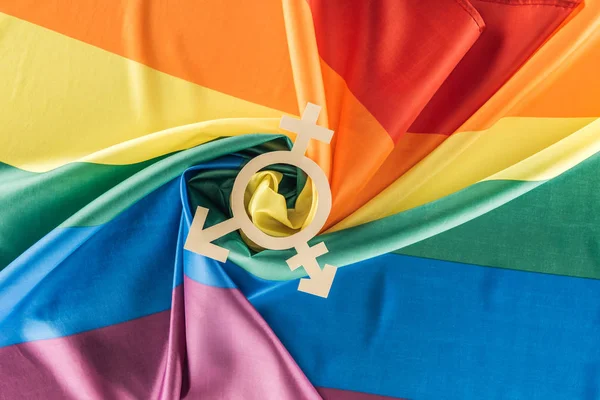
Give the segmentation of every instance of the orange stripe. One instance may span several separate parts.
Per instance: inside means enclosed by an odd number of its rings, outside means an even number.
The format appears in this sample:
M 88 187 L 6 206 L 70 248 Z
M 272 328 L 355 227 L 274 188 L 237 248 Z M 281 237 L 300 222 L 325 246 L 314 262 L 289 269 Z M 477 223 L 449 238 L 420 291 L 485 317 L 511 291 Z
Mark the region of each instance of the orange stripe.
M 437 134 L 406 133 L 404 134 L 380 167 L 372 177 L 365 182 L 361 182 L 360 189 L 356 188 L 356 183 L 352 183 L 353 179 L 347 178 L 346 185 L 353 186 L 352 191 L 348 193 L 344 202 L 338 201 L 335 208 L 332 211 L 325 230 L 349 215 L 365 204 L 431 152 L 448 137 L 447 135 Z M 363 162 L 363 156 L 354 153 L 353 157 Z M 361 147 L 356 147 L 359 151 Z
M 0 0 L 0 11 L 42 26 L 147 65 L 155 69 L 236 97 L 293 114 L 298 113 L 281 4 L 279 0 L 260 1 L 260 18 L 256 17 L 256 3 L 249 1 L 224 0 L 214 1 L 181 0 L 177 2 L 130 0 L 85 0 L 76 2 L 65 0 Z
M 77 4 L 63 0 L 48 0 L 40 3 L 33 0 L 14 1 L 0 0 L 0 11 L 9 14 L 147 65 L 153 68 L 228 94 L 287 112 L 299 114 L 298 101 L 313 99 L 318 102 L 324 96 L 313 88 L 303 87 L 297 100 L 281 2 L 273 0 L 261 3 L 261 19 L 247 17 L 255 13 L 252 3 L 227 0 L 216 2 L 198 2 L 187 1 L 182 5 L 167 8 L 161 3 L 144 4 L 140 1 L 128 2 L 124 0 L 88 0 Z M 393 148 L 392 140 L 378 122 L 350 92 L 341 77 L 322 62 L 323 88 L 326 92 L 329 124 L 335 131 L 335 176 L 331 176 L 335 207 L 345 214 L 346 206 L 373 175 Z M 305 63 L 300 59 L 298 72 L 300 76 L 314 67 L 314 63 Z M 315 158 L 327 169 L 328 151 Z M 302 30 L 300 39 L 309 40 L 307 32 Z M 366 140 L 369 146 L 360 146 Z M 299 42 L 300 47 L 307 45 Z
M 329 126 L 336 132 L 333 138 L 333 162 L 332 175 L 330 180 L 333 199 L 333 206 L 326 226 L 330 226 L 334 222 L 344 217 L 350 212 L 349 208 L 356 196 L 360 192 L 373 176 L 394 147 L 392 139 L 381 125 L 369 111 L 365 108 L 351 92 L 342 78 L 321 59 L 321 66 L 327 103 Z
M 322 110 L 317 123 L 322 126 L 329 127 L 327 106 L 324 85 L 320 65 L 320 58 L 315 56 L 318 52 L 311 12 L 307 2 L 303 0 L 282 0 L 284 17 L 293 75 L 297 96 L 298 109 L 302 111 L 308 102 L 322 106 Z M 330 180 L 331 174 L 331 162 L 332 156 L 330 144 L 311 140 L 308 148 L 307 155 L 318 163 Z

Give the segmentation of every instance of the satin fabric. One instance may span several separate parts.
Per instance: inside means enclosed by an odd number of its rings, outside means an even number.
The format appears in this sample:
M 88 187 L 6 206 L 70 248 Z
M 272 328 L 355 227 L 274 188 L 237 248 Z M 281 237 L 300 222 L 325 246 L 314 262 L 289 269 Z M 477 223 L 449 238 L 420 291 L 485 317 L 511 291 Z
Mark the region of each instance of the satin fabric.
M 261 14 L 274 22 L 268 28 L 245 17 L 251 12 L 238 4 L 187 5 L 165 12 L 164 5 L 133 3 L 126 5 L 117 0 L 111 7 L 97 7 L 93 1 L 74 8 L 57 0 L 40 6 L 30 1 L 0 3 L 0 11 L 28 22 L 20 22 L 5 16 L 15 35 L 4 38 L 15 61 L 36 53 L 32 74 L 50 69 L 58 76 L 24 88 L 14 81 L 6 85 L 25 102 L 38 98 L 44 108 L 44 93 L 56 92 L 61 101 L 52 103 L 53 110 L 42 115 L 55 118 L 47 122 L 36 118 L 40 125 L 25 124 L 26 117 L 10 119 L 12 130 L 31 133 L 33 141 L 40 135 L 56 153 L 37 154 L 27 147 L 27 141 L 11 141 L 2 147 L 12 149 L 6 161 L 15 166 L 37 171 L 86 157 L 110 146 L 144 136 L 163 153 L 144 154 L 146 159 L 199 144 L 185 139 L 179 132 L 193 130 L 188 135 L 197 134 L 198 123 L 233 117 L 279 117 L 282 112 L 298 114 L 306 101 L 319 101 L 327 110 L 327 125 L 338 133 L 331 149 L 310 152 L 330 177 L 334 200 L 329 226 L 346 216 L 384 188 L 368 181 L 389 184 L 440 142 L 427 137 L 409 142 L 411 157 L 394 158 L 391 173 L 378 171 L 390 154 L 406 154 L 402 151 L 393 153 L 394 146 L 447 78 L 486 29 L 481 14 L 471 3 L 446 0 L 441 3 L 418 2 L 407 8 L 385 2 L 362 9 L 334 3 L 322 8 L 319 2 L 299 4 L 288 10 L 287 2 L 267 1 Z M 537 22 L 523 25 L 532 39 L 528 52 L 568 15 L 568 7 L 557 8 L 551 4 L 532 7 L 515 2 L 510 4 L 497 3 L 493 21 L 500 26 L 499 35 L 509 35 L 511 31 L 501 29 L 514 23 L 508 16 L 516 13 Z M 493 59 L 513 72 L 528 54 L 519 48 L 498 55 L 492 45 L 480 58 Z M 352 26 L 360 26 L 363 32 L 375 31 L 382 44 L 381 50 L 368 52 L 370 41 L 351 46 Z M 43 82 L 58 84 L 65 76 L 64 64 L 84 73 L 76 85 L 59 85 L 43 90 Z M 241 121 L 243 132 L 277 132 L 276 119 L 266 126 L 252 119 Z M 82 123 L 93 120 L 100 131 L 81 137 L 78 133 L 89 128 L 73 124 L 74 118 Z M 202 103 L 203 107 L 172 107 L 173 103 L 147 99 L 179 98 L 185 104 Z M 111 112 L 116 93 L 126 89 L 120 113 Z M 201 48 L 188 40 L 218 33 L 221 41 L 201 41 Z M 66 108 L 66 101 L 76 101 L 88 89 L 97 94 Z M 253 68 L 242 67 L 224 54 L 236 54 Z M 327 20 L 331 43 L 326 42 L 321 33 L 323 19 Z M 394 110 L 406 110 L 406 114 L 389 113 L 381 104 L 390 104 Z M 155 140 L 166 136 L 177 141 L 169 146 Z M 189 15 L 212 16 L 201 21 L 188 22 Z M 13 40 L 28 37 L 27 45 L 12 45 Z M 169 45 L 173 42 L 181 43 L 179 57 Z M 349 67 L 371 59 L 361 71 Z M 312 19 L 314 27 L 299 32 L 295 27 L 306 26 Z M 395 23 L 403 29 L 401 38 L 394 34 Z M 385 83 L 397 72 L 395 87 Z M 52 57 L 69 60 L 68 64 L 52 62 Z M 55 120 L 71 122 L 67 127 L 60 127 Z M 355 204 L 356 192 L 367 195 Z M 103 72 L 99 74 L 85 74 L 91 68 Z M 137 150 L 123 149 L 126 154 L 140 154 Z M 369 87 L 371 100 L 362 97 Z M 397 40 L 414 47 L 397 46 Z M 46 134 L 45 126 L 56 127 Z M 80 85 L 90 83 L 94 85 L 87 89 Z M 7 71 L 6 76 L 14 76 L 16 72 Z M 308 91 L 306 85 L 318 85 Z M 61 54 L 49 49 L 63 49 Z M 392 91 L 396 100 L 390 103 Z M 347 46 L 334 46 L 341 41 Z M 83 112 L 69 112 L 81 108 Z M 39 165 L 45 159 L 46 167 Z
M 260 5 L 237 2 L 68 2 L 0 1 L 0 87 L 6 95 L 0 97 L 0 284 L 0 397 L 16 398 L 365 399 L 502 399 L 595 398 L 598 394 L 598 190 L 599 136 L 595 70 L 598 2 L 452 0 L 409 2 L 267 1 Z M 302 268 L 290 272 L 285 261 L 295 252 L 262 250 L 234 231 L 215 242 L 231 251 L 224 265 L 182 249 L 196 206 L 209 207 L 207 227 L 231 217 L 229 198 L 234 177 L 247 160 L 270 151 L 290 149 L 293 136 L 277 128 L 282 114 L 298 116 L 309 100 L 324 107 L 318 123 L 336 131 L 331 145 L 312 143 L 307 153 L 328 175 L 335 203 L 326 230 L 310 243 L 325 242 L 330 252 L 318 260 L 339 267 L 329 298 L 319 299 L 297 291 L 298 278 L 307 275 Z M 254 177 L 246 193 L 248 214 L 260 228 L 274 235 L 288 235 L 308 224 L 319 199 L 310 182 L 293 166 L 271 166 Z
M 323 301 L 296 291 L 295 281 L 274 281 L 257 278 L 230 262 L 224 265 L 181 249 L 192 217 L 186 183 L 207 168 L 234 169 L 241 164 L 235 157 L 188 169 L 181 178 L 169 182 L 102 227 L 59 228 L 4 270 L 0 287 L 2 295 L 1 364 L 3 393 L 38 397 L 42 392 L 46 397 L 187 398 L 213 397 L 288 398 L 316 398 L 315 385 L 395 397 L 422 398 L 474 398 L 492 393 L 497 397 L 546 398 L 552 393 L 566 397 L 585 398 L 594 393 L 596 380 L 593 362 L 597 356 L 597 279 L 581 279 L 490 268 L 387 254 L 342 268 L 329 299 Z M 345 398 L 346 392 L 322 390 L 323 398 Z M 234 233 L 225 239 L 233 249 L 240 237 Z M 433 386 L 425 380 L 432 375 L 446 377 Z M 482 366 L 491 373 L 485 375 L 472 373 Z M 37 362 L 22 363 L 24 355 Z

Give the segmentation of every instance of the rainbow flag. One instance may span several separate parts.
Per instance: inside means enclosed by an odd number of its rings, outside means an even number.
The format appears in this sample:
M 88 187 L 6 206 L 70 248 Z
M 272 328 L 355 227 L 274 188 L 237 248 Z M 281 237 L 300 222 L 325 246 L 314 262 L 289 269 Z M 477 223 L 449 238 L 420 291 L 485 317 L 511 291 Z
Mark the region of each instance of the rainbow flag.
M 600 399 L 600 9 L 600 0 L 315 0 L 246 1 L 0 0 L 0 399 L 56 399 L 361 400 Z M 208 227 L 231 217 L 230 196 L 237 174 L 248 161 L 266 153 L 291 148 L 294 137 L 278 126 L 282 116 L 298 117 L 308 102 L 322 107 L 317 124 L 336 132 L 330 144 L 311 141 L 307 154 L 326 173 L 333 197 L 332 209 L 324 229 L 311 243 L 325 242 L 329 251 L 318 260 L 339 267 L 327 299 L 297 291 L 304 268 L 290 270 L 286 262 L 295 251 L 263 249 L 237 230 L 215 241 L 230 252 L 224 264 L 183 248 L 198 205 L 209 209 Z M 247 212 L 255 225 L 270 236 L 287 237 L 307 227 L 319 202 L 310 180 L 295 166 L 277 164 L 253 176 L 245 194 Z

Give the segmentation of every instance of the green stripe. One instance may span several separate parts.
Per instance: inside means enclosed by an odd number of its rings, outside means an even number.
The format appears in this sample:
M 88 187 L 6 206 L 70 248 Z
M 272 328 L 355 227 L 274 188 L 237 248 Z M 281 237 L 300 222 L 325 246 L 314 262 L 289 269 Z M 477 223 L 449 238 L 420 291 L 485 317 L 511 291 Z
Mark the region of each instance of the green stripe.
M 400 249 L 398 253 L 521 270 L 600 279 L 600 155 L 596 155 L 550 181 L 526 181 L 504 180 L 482 182 L 428 204 L 367 224 L 321 236 L 311 242 L 324 241 L 330 251 L 318 261 L 337 266 L 344 266 Z M 232 260 L 255 275 L 272 280 L 289 280 L 305 275 L 303 270 L 289 272 L 284 260 L 293 255 L 293 251 L 276 252 L 265 251 L 253 256 L 231 235 L 223 241 L 230 247 Z
M 403 249 L 399 253 L 423 257 L 536 272 L 582 277 L 600 279 L 600 156 L 596 155 L 563 174 L 534 190 L 472 221 Z M 494 186 L 497 182 L 485 182 L 478 185 Z
M 258 134 L 253 134 L 225 138 L 206 143 L 188 150 L 177 153 L 156 162 L 141 170 L 118 185 L 110 189 L 88 204 L 81 210 L 64 222 L 61 226 L 93 226 L 105 223 L 134 203 L 164 184 L 178 176 L 189 167 L 263 144 L 278 137 L 274 135 Z
M 477 184 L 436 201 L 392 216 L 355 227 L 320 236 L 310 243 L 325 242 L 330 252 L 318 259 L 322 263 L 327 263 L 339 267 L 348 265 L 397 250 L 416 243 L 465 223 L 496 208 L 533 189 L 543 182 L 497 181 L 493 185 Z M 253 256 L 230 237 L 223 241 L 231 249 L 230 258 L 236 263 L 259 277 L 272 280 L 288 280 L 305 275 L 302 269 L 290 272 L 284 260 L 294 255 L 295 251 L 264 251 Z
M 124 180 L 151 164 L 153 160 L 142 163 L 119 166 L 78 163 L 69 164 L 45 173 L 36 173 L 25 171 L 0 163 L 0 270 L 28 248 L 87 204 Z
M 600 231 L 600 156 L 596 155 L 551 181 L 488 181 L 479 183 L 431 203 L 374 222 L 315 238 L 312 243 L 325 241 L 330 251 L 318 261 L 340 267 L 400 249 L 399 253 L 484 265 L 599 279 Z M 128 166 L 112 166 L 89 164 L 75 164 L 44 174 L 33 174 L 5 166 L 0 169 L 0 205 L 2 210 L 0 226 L 1 265 L 5 265 L 55 226 L 85 226 L 103 224 L 147 194 L 178 175 L 188 167 L 227 154 L 261 145 L 275 137 L 266 135 L 247 135 L 213 142 L 160 159 Z M 304 276 L 304 269 L 290 271 L 285 262 L 295 251 L 264 251 L 254 255 L 242 241 L 238 233 L 233 233 L 217 241 L 230 249 L 231 260 L 254 275 L 271 280 L 288 280 Z M 224 203 L 233 178 L 230 174 L 210 176 L 204 173 L 205 184 L 200 184 L 201 177 L 188 186 L 193 203 L 223 210 L 211 213 L 211 218 L 224 219 L 228 210 Z M 207 196 L 205 183 L 220 188 L 220 197 Z
M 194 148 L 140 163 L 127 165 L 109 165 L 89 163 L 72 163 L 45 173 L 33 173 L 0 163 L 0 270 L 53 229 L 57 227 L 92 226 L 105 223 L 134 203 L 165 183 L 178 176 L 188 167 L 232 153 L 249 149 L 271 141 L 270 146 L 288 147 L 288 139 L 272 140 L 279 136 L 256 134 L 219 139 Z

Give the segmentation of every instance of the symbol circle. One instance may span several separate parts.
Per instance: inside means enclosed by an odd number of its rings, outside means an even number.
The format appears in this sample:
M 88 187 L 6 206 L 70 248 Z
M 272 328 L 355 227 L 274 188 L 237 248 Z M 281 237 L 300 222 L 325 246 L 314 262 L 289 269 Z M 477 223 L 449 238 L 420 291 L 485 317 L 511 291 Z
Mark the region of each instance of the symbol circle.
M 277 151 L 263 154 L 250 160 L 242 169 L 235 180 L 231 196 L 231 206 L 234 218 L 248 238 L 258 245 L 266 249 L 281 250 L 293 248 L 307 242 L 317 235 L 326 222 L 332 206 L 332 198 L 328 180 L 321 168 L 309 158 L 292 151 Z M 299 232 L 287 237 L 275 237 L 268 235 L 255 226 L 246 212 L 244 201 L 245 190 L 253 175 L 265 167 L 274 164 L 287 164 L 301 168 L 312 180 L 316 187 L 318 199 L 316 212 L 313 219 L 309 225 Z

